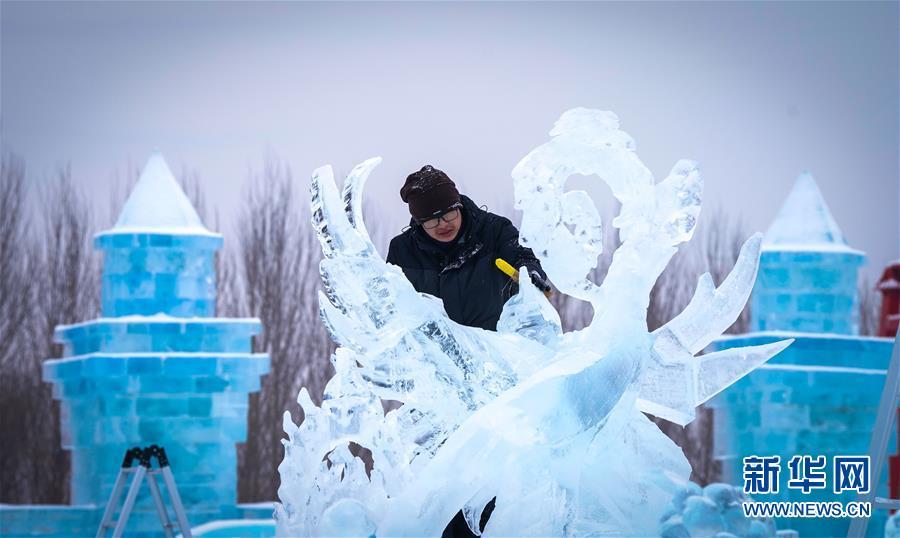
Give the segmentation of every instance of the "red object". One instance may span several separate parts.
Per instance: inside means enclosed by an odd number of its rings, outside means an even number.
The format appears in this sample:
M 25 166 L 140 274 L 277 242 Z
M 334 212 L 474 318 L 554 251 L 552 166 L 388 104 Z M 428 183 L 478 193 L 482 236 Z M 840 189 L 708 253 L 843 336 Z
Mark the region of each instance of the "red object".
M 892 499 L 896 499 L 900 493 L 900 456 L 896 455 L 891 455 L 889 458 L 889 474 L 890 496 Z M 896 511 L 892 509 L 891 512 L 892 514 Z
M 900 455 L 891 455 L 889 458 L 889 482 L 890 498 L 895 499 L 900 498 Z M 897 432 L 898 438 L 898 450 L 900 450 L 900 409 L 897 409 L 897 416 L 898 428 Z M 890 513 L 894 513 L 893 509 Z
M 882 304 L 878 335 L 885 337 L 894 337 L 897 333 L 900 322 L 900 259 L 887 267 L 878 283 L 877 288 L 882 294 Z M 900 454 L 889 456 L 889 480 L 890 498 L 900 498 Z M 897 420 L 898 450 L 900 450 L 900 409 L 897 409 Z
M 882 301 L 881 312 L 878 335 L 884 337 L 894 337 L 897 333 L 900 322 L 900 259 L 887 267 L 878 283 L 877 288 L 882 294 Z

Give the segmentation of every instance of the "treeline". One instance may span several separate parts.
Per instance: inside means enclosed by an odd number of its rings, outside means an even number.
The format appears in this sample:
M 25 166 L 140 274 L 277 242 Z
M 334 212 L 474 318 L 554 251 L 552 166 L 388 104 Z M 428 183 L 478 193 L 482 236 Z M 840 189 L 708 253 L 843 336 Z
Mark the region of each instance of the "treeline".
M 41 363 L 61 353 L 51 340 L 54 326 L 91 319 L 98 315 L 101 258 L 92 247 L 92 235 L 111 226 L 137 176 L 136 169 L 126 173 L 113 190 L 109 214 L 103 215 L 63 167 L 35 193 L 27 180 L 25 163 L 17 156 L 4 153 L 0 173 L 0 444 L 0 503 L 67 503 L 69 456 L 60 446 L 58 402 L 52 400 L 51 387 L 41 380 Z M 271 367 L 260 392 L 251 395 L 247 442 L 239 447 L 239 501 L 244 502 L 275 500 L 278 483 L 277 467 L 282 458 L 282 415 L 286 409 L 297 423 L 303 415 L 295 399 L 302 385 L 318 400 L 332 371 L 329 359 L 334 347 L 318 318 L 319 263 L 321 251 L 310 224 L 308 194 L 286 165 L 272 158 L 246 178 L 241 208 L 233 218 L 233 229 L 217 259 L 218 316 L 261 318 L 264 332 L 254 339 L 254 351 L 270 353 Z M 706 211 L 693 240 L 677 254 L 654 286 L 648 312 L 648 325 L 652 331 L 679 313 L 690 299 L 699 274 L 708 270 L 717 284 L 727 275 L 748 232 L 740 222 L 722 213 Z M 685 429 L 659 420 L 660 427 L 682 447 L 694 467 L 694 480 L 704 483 L 717 479 L 718 471 L 712 457 L 712 422 L 709 413 L 701 410 L 696 421 Z M 207 226 L 220 230 L 218 215 L 208 207 L 197 175 L 183 170 L 179 179 Z M 591 317 L 588 305 L 557 294 L 553 300 L 567 330 L 582 328 Z M 377 246 L 384 248 L 395 231 L 383 224 L 390 219 L 367 210 L 367 226 Z M 877 296 L 865 285 L 861 297 L 863 332 L 871 335 L 876 321 Z M 592 279 L 601 282 L 617 242 L 614 231 L 608 226 L 607 246 Z M 742 332 L 747 328 L 749 313 L 747 308 L 729 332 Z M 517 219 L 512 211 L 500 211 Z
M 93 318 L 98 311 L 99 297 L 98 262 L 90 245 L 95 223 L 87 201 L 73 183 L 68 169 L 60 169 L 55 178 L 36 193 L 41 201 L 41 213 L 29 210 L 25 166 L 20 158 L 5 154 L 0 165 L 0 445 L 0 502 L 58 503 L 68 501 L 69 454 L 60 449 L 59 404 L 51 398 L 51 386 L 42 382 L 41 371 L 45 358 L 58 356 L 60 351 L 51 339 L 55 325 Z

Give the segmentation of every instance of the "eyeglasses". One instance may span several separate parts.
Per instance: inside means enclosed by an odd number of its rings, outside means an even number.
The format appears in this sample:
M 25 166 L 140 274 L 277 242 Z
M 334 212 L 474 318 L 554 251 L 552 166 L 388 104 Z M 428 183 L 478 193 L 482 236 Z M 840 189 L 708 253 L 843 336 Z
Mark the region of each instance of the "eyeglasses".
M 439 225 L 441 221 L 448 223 L 452 222 L 459 218 L 460 214 L 459 204 L 455 204 L 436 217 L 430 218 L 426 220 L 418 221 L 423 228 L 427 230 L 434 229 Z

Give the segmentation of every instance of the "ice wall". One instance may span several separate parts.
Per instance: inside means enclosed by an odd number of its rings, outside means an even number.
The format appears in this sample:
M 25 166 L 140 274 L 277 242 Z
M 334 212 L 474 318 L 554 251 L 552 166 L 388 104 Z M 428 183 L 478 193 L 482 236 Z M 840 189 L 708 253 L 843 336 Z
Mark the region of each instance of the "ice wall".
M 856 501 L 854 493 L 832 494 L 830 479 L 826 490 L 813 490 L 809 495 L 787 487 L 788 471 L 786 462 L 795 455 L 827 456 L 829 467 L 835 455 L 866 455 L 893 346 L 892 339 L 778 332 L 723 337 L 710 347 L 715 350 L 768 343 L 789 336 L 795 339 L 791 346 L 767 364 L 751 373 L 708 403 L 714 413 L 714 455 L 722 464 L 722 481 L 738 485 L 743 483 L 742 458 L 748 456 L 781 456 L 782 466 L 779 494 L 754 496 L 756 501 Z M 846 536 L 849 519 L 796 519 L 778 521 L 779 527 L 796 529 L 803 536 Z M 883 510 L 873 510 L 869 537 L 880 536 L 887 513 Z M 877 495 L 887 497 L 887 465 Z M 891 436 L 889 453 L 896 453 L 896 438 Z

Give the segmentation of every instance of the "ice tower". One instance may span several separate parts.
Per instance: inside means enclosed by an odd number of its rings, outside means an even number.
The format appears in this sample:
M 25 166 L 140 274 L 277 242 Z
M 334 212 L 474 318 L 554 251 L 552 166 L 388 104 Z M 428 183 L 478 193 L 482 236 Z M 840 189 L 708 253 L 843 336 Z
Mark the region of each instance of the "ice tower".
M 222 236 L 207 230 L 160 155 L 152 155 L 114 227 L 95 236 L 95 246 L 105 254 L 102 278 L 102 317 L 87 322 L 56 328 L 55 339 L 64 346 L 64 358 L 45 362 L 44 379 L 54 385 L 54 396 L 60 400 L 63 446 L 71 452 L 71 504 L 84 506 L 81 524 L 93 534 L 127 447 L 155 444 L 165 446 L 192 526 L 211 519 L 239 517 L 236 505 L 237 444 L 246 441 L 248 394 L 260 390 L 260 376 L 268 372 L 268 355 L 252 353 L 252 336 L 261 330 L 260 320 L 215 318 L 216 287 L 215 254 L 222 244 Z M 159 523 L 146 491 L 129 523 L 127 532 L 161 532 Z M 64 534 L 84 532 L 73 522 L 57 530 Z
M 798 178 L 775 220 L 766 233 L 757 282 L 754 289 L 751 311 L 751 327 L 755 330 L 780 330 L 821 333 L 858 334 L 859 330 L 857 279 L 858 268 L 866 259 L 862 252 L 849 247 L 810 173 L 803 173 Z
M 104 317 L 119 317 L 133 315 L 150 316 L 160 314 L 184 318 L 214 316 L 216 293 L 214 258 L 223 241 L 222 236 L 205 228 L 191 203 L 178 184 L 161 155 L 155 153 L 149 160 L 113 228 L 96 235 L 95 246 L 105 254 L 102 287 L 102 312 Z
M 890 338 L 858 337 L 857 273 L 865 254 L 848 246 L 811 175 L 803 174 L 798 179 L 767 234 L 751 305 L 751 334 L 723 337 L 712 344 L 712 350 L 767 343 L 788 337 L 796 339 L 790 347 L 709 402 L 714 411 L 714 456 L 722 463 L 723 481 L 742 486 L 744 456 L 781 456 L 779 493 L 753 496 L 759 501 L 854 501 L 854 493 L 832 494 L 832 464 L 835 455 L 863 455 L 867 452 L 893 344 Z M 790 475 L 787 462 L 795 455 L 827 456 L 827 487 L 807 494 L 787 486 Z M 845 536 L 850 522 L 845 518 L 802 519 L 778 520 L 779 527 L 797 529 L 801 536 Z M 881 536 L 886 513 L 875 510 L 868 536 Z M 877 495 L 887 496 L 885 486 Z

